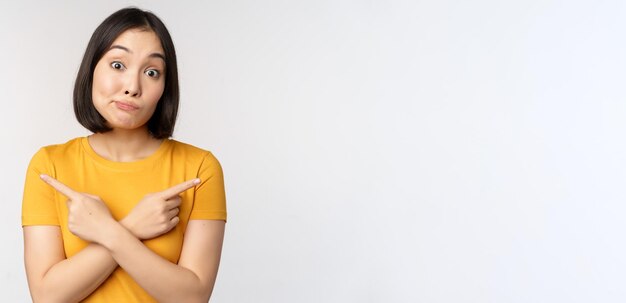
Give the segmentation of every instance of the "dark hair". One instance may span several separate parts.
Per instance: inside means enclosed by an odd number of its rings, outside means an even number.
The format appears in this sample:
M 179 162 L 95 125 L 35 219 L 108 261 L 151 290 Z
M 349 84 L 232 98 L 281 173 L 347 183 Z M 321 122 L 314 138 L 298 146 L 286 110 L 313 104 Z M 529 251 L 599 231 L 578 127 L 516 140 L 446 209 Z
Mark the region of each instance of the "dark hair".
M 179 101 L 179 92 L 176 54 L 170 34 L 161 20 L 151 12 L 141 10 L 133 7 L 129 7 L 120 10 L 107 17 L 95 30 L 89 42 L 77 74 L 73 95 L 74 112 L 79 123 L 94 133 L 108 132 L 112 129 L 106 125 L 106 121 L 93 105 L 92 94 L 93 75 L 96 65 L 117 37 L 125 31 L 131 29 L 146 29 L 154 32 L 159 39 L 165 55 L 165 84 L 163 93 L 151 118 L 147 123 L 148 129 L 151 135 L 158 139 L 168 138 L 172 136 L 176 120 Z

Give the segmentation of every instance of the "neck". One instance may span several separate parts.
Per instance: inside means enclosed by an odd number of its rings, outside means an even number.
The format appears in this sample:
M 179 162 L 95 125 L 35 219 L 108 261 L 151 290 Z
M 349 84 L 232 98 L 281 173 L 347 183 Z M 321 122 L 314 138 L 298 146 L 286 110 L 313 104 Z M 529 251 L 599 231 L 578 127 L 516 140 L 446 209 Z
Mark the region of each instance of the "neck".
M 163 140 L 153 138 L 148 132 L 147 128 L 130 130 L 117 129 L 104 133 L 97 133 L 89 136 L 89 144 L 96 153 L 103 157 L 112 161 L 121 162 L 133 162 L 147 157 L 154 153 L 159 147 Z

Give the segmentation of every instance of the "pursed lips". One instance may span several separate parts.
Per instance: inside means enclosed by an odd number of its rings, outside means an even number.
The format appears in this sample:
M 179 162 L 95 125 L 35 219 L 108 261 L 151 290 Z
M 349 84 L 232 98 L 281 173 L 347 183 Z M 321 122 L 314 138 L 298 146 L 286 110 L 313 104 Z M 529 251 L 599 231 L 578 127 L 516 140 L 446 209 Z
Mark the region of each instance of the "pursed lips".
M 114 101 L 117 107 L 123 110 L 129 110 L 127 111 L 139 109 L 139 107 L 131 103 L 124 102 L 120 101 Z

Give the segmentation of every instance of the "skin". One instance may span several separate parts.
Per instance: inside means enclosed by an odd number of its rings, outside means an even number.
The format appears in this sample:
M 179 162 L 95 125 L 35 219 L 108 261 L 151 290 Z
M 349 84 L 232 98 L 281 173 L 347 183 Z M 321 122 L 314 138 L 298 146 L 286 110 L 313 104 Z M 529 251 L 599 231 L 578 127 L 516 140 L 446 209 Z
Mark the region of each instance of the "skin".
M 24 246 L 26 270 L 31 294 L 35 302 L 76 302 L 85 298 L 104 282 L 117 266 L 122 267 L 136 282 L 159 302 L 207 302 L 210 297 L 218 270 L 223 240 L 225 222 L 220 220 L 190 220 L 185 232 L 182 250 L 178 264 L 173 264 L 148 249 L 141 241 L 159 236 L 171 230 L 180 221 L 177 216 L 181 193 L 199 184 L 199 179 L 190 180 L 156 193 L 148 193 L 123 220 L 115 221 L 101 198 L 88 193 L 80 193 L 49 176 L 42 175 L 42 180 L 68 198 L 68 221 L 70 232 L 92 243 L 71 258 L 65 257 L 60 228 L 56 226 L 24 226 Z M 146 123 L 153 113 L 164 87 L 165 63 L 157 54 L 164 55 L 159 39 L 153 32 L 142 30 L 127 30 L 113 42 L 113 46 L 98 63 L 94 71 L 93 96 L 94 105 L 113 130 L 109 132 L 95 134 L 89 137 L 89 143 L 98 154 L 113 161 L 134 161 L 151 155 L 162 142 L 149 136 Z
M 93 149 L 102 156 L 115 161 L 124 162 L 134 161 L 148 156 L 158 149 L 161 141 L 150 137 L 146 124 L 154 112 L 165 87 L 165 63 L 162 58 L 164 53 L 159 39 L 153 32 L 140 30 L 128 30 L 120 35 L 112 44 L 109 50 L 97 64 L 94 70 L 92 97 L 95 108 L 105 119 L 109 127 L 113 128 L 112 132 L 94 134 L 88 138 Z M 128 104 L 134 109 L 126 110 L 119 108 Z

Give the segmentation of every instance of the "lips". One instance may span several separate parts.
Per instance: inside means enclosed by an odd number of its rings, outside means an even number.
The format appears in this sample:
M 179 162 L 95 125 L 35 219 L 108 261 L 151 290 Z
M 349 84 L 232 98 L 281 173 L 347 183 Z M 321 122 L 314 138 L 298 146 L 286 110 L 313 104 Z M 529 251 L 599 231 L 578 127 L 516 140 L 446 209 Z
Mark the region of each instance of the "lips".
M 129 103 L 118 101 L 114 101 L 116 106 L 120 109 L 126 111 L 133 111 L 138 109 L 139 107 L 131 103 Z

